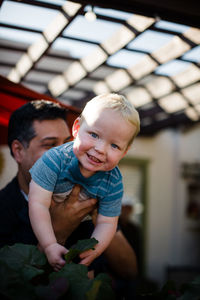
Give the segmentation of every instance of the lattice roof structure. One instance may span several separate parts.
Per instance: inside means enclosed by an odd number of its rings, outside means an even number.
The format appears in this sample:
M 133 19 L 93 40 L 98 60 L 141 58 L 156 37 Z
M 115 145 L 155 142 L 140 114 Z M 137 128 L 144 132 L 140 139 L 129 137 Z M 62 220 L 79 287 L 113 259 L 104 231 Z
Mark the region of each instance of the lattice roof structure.
M 107 92 L 116 92 L 125 95 L 138 109 L 141 119 L 141 135 L 150 136 L 165 128 L 172 128 L 193 126 L 200 121 L 200 9 L 194 5 L 196 1 L 187 1 L 188 7 L 184 4 L 178 8 L 178 0 L 172 8 L 169 0 L 159 6 L 155 1 L 146 0 L 139 4 L 137 1 L 75 1 L 54 0 L 32 1 L 23 0 L 19 1 L 4 0 L 1 5 L 0 16 L 0 75 L 34 90 L 39 93 L 49 95 L 64 104 L 72 106 L 81 111 L 87 101 L 97 94 Z M 88 21 L 86 13 L 93 17 L 93 21 Z M 2 100 L 0 106 L 5 107 Z

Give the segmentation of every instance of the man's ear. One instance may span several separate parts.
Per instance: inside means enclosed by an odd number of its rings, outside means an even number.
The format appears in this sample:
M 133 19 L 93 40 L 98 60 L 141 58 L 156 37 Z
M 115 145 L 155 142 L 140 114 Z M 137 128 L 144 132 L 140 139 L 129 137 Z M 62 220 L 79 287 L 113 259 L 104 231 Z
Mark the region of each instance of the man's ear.
M 24 147 L 20 141 L 16 140 L 13 141 L 11 146 L 13 155 L 15 160 L 16 160 L 17 163 L 21 163 L 22 159 L 23 161 L 24 153 Z
M 74 121 L 72 129 L 72 134 L 75 139 L 77 135 L 80 128 L 80 117 L 79 117 Z

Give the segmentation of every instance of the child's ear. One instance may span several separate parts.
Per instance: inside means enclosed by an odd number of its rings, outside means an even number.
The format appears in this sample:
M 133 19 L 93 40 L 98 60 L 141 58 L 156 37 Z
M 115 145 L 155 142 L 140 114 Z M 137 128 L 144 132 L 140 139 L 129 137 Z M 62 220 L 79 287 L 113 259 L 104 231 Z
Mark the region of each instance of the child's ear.
M 130 147 L 129 145 L 123 155 L 123 158 L 125 156 L 130 148 Z
M 80 118 L 79 117 L 74 121 L 73 125 L 72 130 L 73 137 L 76 138 L 77 135 L 80 128 Z

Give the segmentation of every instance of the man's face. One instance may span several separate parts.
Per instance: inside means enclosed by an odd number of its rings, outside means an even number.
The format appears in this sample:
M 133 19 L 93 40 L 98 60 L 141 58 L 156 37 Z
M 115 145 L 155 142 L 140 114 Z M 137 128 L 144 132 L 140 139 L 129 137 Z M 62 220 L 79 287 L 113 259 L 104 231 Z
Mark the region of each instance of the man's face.
M 28 185 L 31 179 L 30 175 L 29 170 L 39 157 L 41 157 L 44 152 L 53 147 L 58 146 L 70 140 L 70 132 L 64 120 L 60 119 L 56 119 L 54 120 L 34 121 L 33 125 L 36 135 L 30 142 L 28 147 L 23 149 L 23 155 L 21 161 L 19 165 L 19 171 L 20 175 L 26 183 Z

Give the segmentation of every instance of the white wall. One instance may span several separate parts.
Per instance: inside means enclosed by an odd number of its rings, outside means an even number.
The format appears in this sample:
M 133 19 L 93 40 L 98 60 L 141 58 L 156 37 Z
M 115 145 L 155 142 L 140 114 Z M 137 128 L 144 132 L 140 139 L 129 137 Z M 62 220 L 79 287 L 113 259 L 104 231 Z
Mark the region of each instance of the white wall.
M 196 263 L 194 252 L 199 250 L 197 247 L 194 249 L 197 240 L 197 236 L 186 231 L 186 219 L 185 215 L 186 205 L 186 183 L 181 177 L 181 162 L 192 162 L 196 161 L 200 162 L 200 126 L 198 125 L 195 129 L 185 132 L 173 130 L 167 130 L 163 131 L 152 138 L 137 138 L 128 155 L 135 158 L 147 159 L 150 161 L 148 171 L 147 211 L 146 234 L 146 272 L 149 277 L 157 281 L 162 285 L 166 279 L 166 266 L 180 266 L 191 265 Z M 193 248 L 193 255 L 190 254 Z
M 4 145 L 5 146 L 0 146 L 0 151 L 3 162 L 2 161 L 3 168 L 4 169 L 0 170 L 0 189 L 1 189 L 16 175 L 17 171 L 17 165 L 16 163 L 10 154 L 10 152 L 8 146 Z
M 179 176 L 179 199 L 178 197 L 179 205 L 179 212 L 176 214 L 179 215 L 179 225 L 177 228 L 177 257 L 174 263 L 175 265 L 178 264 L 189 265 L 195 267 L 200 267 L 200 262 L 199 258 L 200 252 L 200 230 L 199 232 L 200 225 L 200 221 L 192 220 L 187 217 L 186 211 L 186 207 L 188 202 L 187 193 L 187 187 L 189 180 Z M 180 163 L 200 163 L 200 126 L 196 126 L 196 128 L 192 130 L 187 131 L 180 136 L 180 152 L 179 150 Z
M 165 275 L 162 268 L 169 263 L 170 243 L 172 216 L 174 196 L 174 187 L 175 183 L 174 164 L 176 157 L 177 148 L 176 141 L 177 133 L 173 131 L 165 131 L 155 136 L 153 139 L 142 138 L 138 138 L 129 153 L 129 156 L 133 155 L 133 156 L 149 160 L 148 179 L 147 204 L 146 241 L 146 271 L 148 276 L 157 281 L 163 281 Z
M 158 134 L 152 138 L 137 138 L 127 155 L 136 158 L 147 159 L 150 161 L 148 169 L 147 213 L 146 244 L 146 272 L 149 277 L 162 284 L 166 281 L 165 273 L 167 265 L 178 266 L 193 263 L 191 260 L 191 249 L 194 245 L 194 241 L 195 237 L 188 233 L 187 228 L 187 221 L 185 216 L 186 200 L 186 184 L 180 174 L 180 166 L 182 162 L 192 162 L 196 161 L 200 162 L 200 125 L 192 130 L 184 132 L 173 130 L 166 130 Z M 0 176 L 0 189 L 16 174 L 16 165 L 13 159 L 12 159 L 6 146 L 0 148 L 0 150 L 3 154 L 5 162 L 5 167 L 3 172 Z M 195 250 L 193 247 L 193 254 Z

